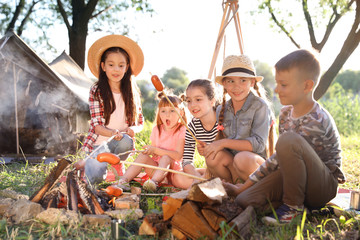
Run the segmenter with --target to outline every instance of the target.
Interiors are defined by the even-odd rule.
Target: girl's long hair
[[[272,105],[271,104],[267,98],[265,90],[261,83],[255,81],[254,87],[250,90],[256,95],[261,98],[265,100],[266,104],[269,106],[271,113],[271,121],[269,131],[268,140],[266,146],[266,156],[268,157],[272,155],[275,151],[275,144],[277,136],[276,137],[275,124],[275,117],[272,109]],[[227,93],[225,88],[223,88],[223,96],[221,108],[219,115],[219,118],[218,125],[222,125],[224,121],[224,117],[226,98],[226,93]],[[225,138],[223,131],[219,131],[217,136],[216,139],[217,140]]]
[[[104,107],[104,112],[105,124],[106,126],[109,122],[111,114],[114,112],[116,107],[112,92],[106,74],[101,67],[101,62],[105,63],[105,61],[109,53],[120,53],[124,55],[126,59],[128,65],[128,69],[119,83],[120,85],[120,90],[125,106],[125,112],[128,126],[136,125],[137,121],[137,117],[139,113],[140,109],[140,93],[138,88],[135,82],[131,80],[132,70],[130,64],[130,59],[128,53],[123,49],[119,47],[111,47],[104,52],[101,58],[99,69],[99,78],[96,84],[97,86],[96,93],[100,92],[99,93]]]
[[[160,117],[159,111],[161,107],[171,107],[171,105],[167,99],[166,98],[164,93],[163,92],[159,92],[161,93],[158,93],[157,97],[159,100],[155,119],[155,123],[159,131],[159,135],[161,135],[161,126],[163,123]],[[185,111],[182,99],[177,96],[173,95],[168,95],[169,94],[166,95],[171,102],[174,106],[175,107],[180,109],[180,113],[185,123],[187,123],[187,119],[185,113]],[[179,119],[180,123],[174,132],[176,132],[180,130],[180,128],[185,124]]]

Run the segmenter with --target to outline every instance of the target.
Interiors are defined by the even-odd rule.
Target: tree
[[[340,19],[346,14],[354,14],[354,20],[340,51],[329,68],[324,72],[320,79],[320,81],[314,95],[316,99],[321,98],[337,75],[346,61],[358,46],[360,41],[360,30],[359,26],[360,22],[360,0],[340,0],[336,1],[328,0],[321,0],[316,2],[316,4],[307,0],[301,0],[302,8],[292,7],[290,12],[282,8],[286,4],[282,4],[280,0],[261,0],[261,3],[259,7],[260,11],[267,10],[270,14],[271,22],[275,24],[281,32],[285,33],[289,40],[298,48],[302,47],[296,39],[293,26],[295,26],[295,22],[292,21],[295,14],[294,11],[301,9],[304,16],[305,25],[306,25],[310,41],[312,47],[320,53],[330,37],[334,28]],[[322,38],[318,39],[315,33],[323,33]],[[355,11],[353,8],[355,4]],[[286,5],[288,7],[288,1]],[[296,6],[294,3],[292,6]]]
[[[266,91],[267,95],[269,99],[272,99],[274,94],[275,82],[274,76],[272,71],[272,67],[266,63],[255,60],[254,63],[256,70],[256,74],[264,77],[263,81],[261,83],[264,87]]]
[[[74,59],[83,70],[84,68],[86,45],[86,41],[89,31],[101,31],[126,35],[129,31],[127,26],[124,22],[125,17],[118,13],[131,10],[138,12],[153,12],[153,10],[146,0],[87,0],[89,1],[82,0],[70,1],[58,0],[54,1],[50,0],[34,0],[30,3],[20,0],[14,10],[11,6],[12,1],[8,1],[0,5],[0,23],[1,29],[15,29],[19,36],[23,31],[26,24],[33,26],[29,30],[28,35],[33,37],[35,35],[33,31],[34,27],[44,33],[37,40],[41,42],[46,42],[48,47],[53,48],[48,41],[47,30],[58,27],[58,24],[65,24],[68,34],[70,56]],[[11,14],[14,17],[10,18]],[[6,28],[3,27],[7,24]]]
[[[335,84],[336,82],[340,84],[344,90],[349,91],[351,91],[356,94],[356,93],[360,93],[360,71],[357,71],[347,70],[338,74],[335,80]]]
[[[171,89],[174,91],[174,94],[180,94],[184,92],[186,88],[189,83],[189,80],[187,76],[185,75],[187,74],[185,71],[175,67],[170,68],[172,69],[167,70],[162,78],[162,80],[166,88]]]

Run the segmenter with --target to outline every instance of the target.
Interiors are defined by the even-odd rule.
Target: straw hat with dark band
[[[114,47],[119,47],[125,50],[128,54],[130,58],[130,65],[132,70],[132,74],[136,76],[140,73],[143,67],[144,63],[144,56],[142,51],[138,44],[129,38],[121,35],[109,35],[99,39],[93,43],[89,50],[87,59],[89,68],[93,75],[98,78],[99,76],[99,70],[101,58],[102,54],[109,48]]]
[[[222,85],[223,78],[226,77],[234,76],[239,77],[254,78],[257,82],[261,82],[264,78],[261,76],[256,76],[256,72],[253,63],[249,57],[245,55],[241,55],[237,56],[235,55],[231,55],[227,57],[226,57],[223,64],[222,71],[222,75],[220,76],[216,76],[215,81],[220,84]]]

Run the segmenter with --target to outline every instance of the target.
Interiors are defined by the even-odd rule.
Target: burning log
[[[38,203],[59,178],[64,169],[70,165],[72,163],[71,162],[65,159],[61,159],[56,167],[54,167],[48,176],[45,180],[45,183],[43,187],[41,188],[31,196],[29,200],[33,202]]]
[[[30,200],[41,204],[43,208],[66,208],[69,210],[79,211],[83,213],[98,214],[103,214],[104,211],[98,200],[96,195],[91,190],[85,182],[81,181],[77,175],[75,170],[73,170],[69,160],[62,159],[54,169],[50,173],[46,179],[44,184],[37,192],[33,194]],[[65,177],[67,181],[63,181]],[[108,198],[104,201],[107,202]]]

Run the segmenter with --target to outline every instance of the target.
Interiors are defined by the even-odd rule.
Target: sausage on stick
[[[162,90],[164,90],[164,86],[162,82],[158,76],[156,75],[152,75],[151,80],[156,90],[163,93],[165,97],[170,104],[178,115],[180,119],[187,129],[193,138],[198,144],[202,144],[203,142],[200,141],[196,139],[196,138],[192,132],[188,127],[187,124],[181,115],[177,110],[173,104],[167,96],[165,92]]]

